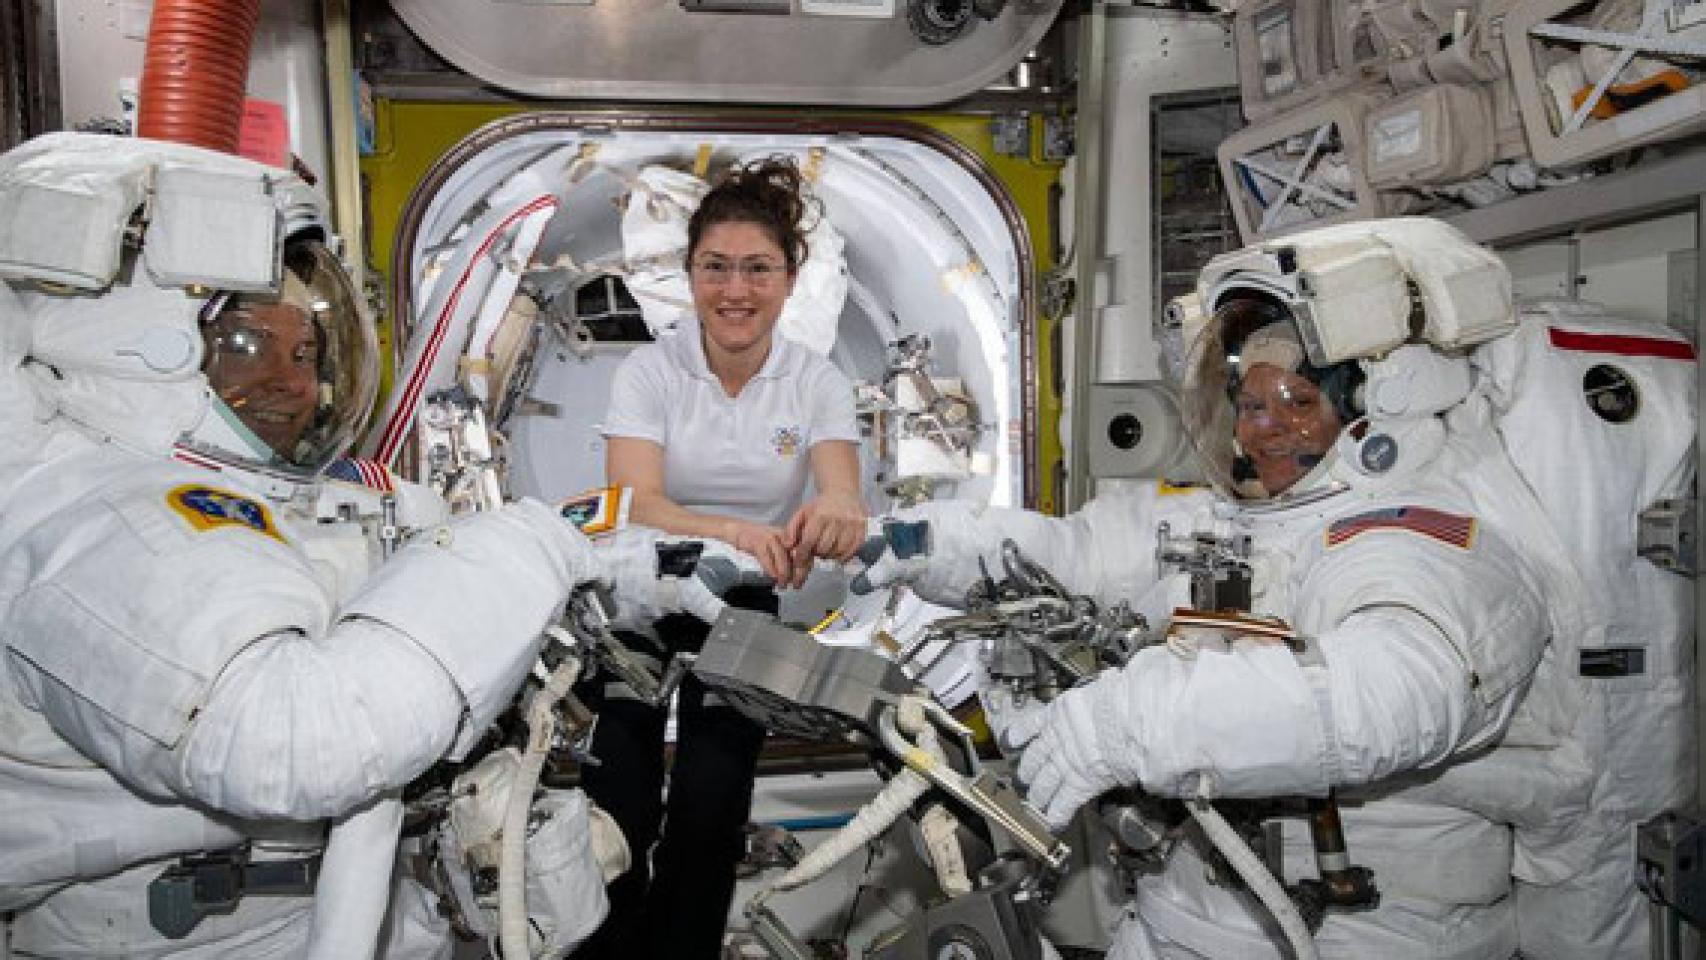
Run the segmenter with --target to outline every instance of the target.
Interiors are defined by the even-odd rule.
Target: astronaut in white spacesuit
[[[1313,940],[1322,957],[1510,958],[1520,945],[1513,881],[1558,865],[1565,837],[1584,822],[1594,745],[1569,731],[1592,694],[1564,670],[1592,621],[1575,566],[1501,443],[1466,356],[1468,348],[1507,333],[1515,323],[1508,273],[1495,257],[1435,220],[1389,220],[1327,228],[1216,258],[1177,309],[1195,340],[1180,377],[1185,423],[1214,490],[1155,487],[1099,498],[1064,520],[945,501],[901,513],[930,523],[928,550],[904,559],[890,550],[861,575],[871,587],[907,580],[926,599],[958,605],[984,570],[997,569],[1004,537],[1078,593],[1130,603],[1154,625],[1193,605],[1191,573],[1158,562],[1158,536],[1194,536],[1230,568],[1246,567],[1249,614],[1282,620],[1297,637],[1280,643],[1234,627],[1140,650],[1127,665],[1010,720],[1004,740],[1023,751],[1017,770],[1031,800],[1057,826],[1110,787],[1130,785],[1162,798],[1338,797],[1349,860],[1371,869],[1380,900],[1372,909],[1329,910]],[[1282,957],[1284,941],[1265,908],[1241,883],[1228,883],[1200,829],[1190,825],[1161,868],[1134,874],[1134,900],[1110,957]],[[1279,815],[1286,881],[1317,875],[1305,819]],[[1197,609],[1240,605],[1236,589],[1214,598],[1214,581],[1198,579]]]
[[[377,385],[377,344],[342,267],[326,245],[319,202],[293,174],[173,143],[56,133],[0,156],[0,546],[0,956],[252,957],[371,955],[389,902],[388,956],[448,956],[447,931],[417,886],[391,898],[396,821],[380,818],[365,871],[318,856],[329,818],[338,830],[395,806],[397,791],[441,757],[461,758],[514,696],[571,589],[603,568],[585,538],[551,508],[529,500],[453,521],[430,492],[371,473],[397,499],[381,508],[380,492],[319,478],[368,417]],[[564,843],[540,869],[560,912],[541,930],[559,955],[598,924],[606,902],[588,806],[578,793],[553,808]]]

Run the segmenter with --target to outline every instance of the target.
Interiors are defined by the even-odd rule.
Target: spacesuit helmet
[[[347,452],[370,416],[378,388],[378,347],[372,325],[367,322],[345,269],[315,231],[304,231],[285,242],[278,290],[265,292],[220,292],[207,299],[198,317],[203,349],[202,369],[211,394],[209,414],[183,441],[185,445],[220,460],[306,480]]]
[[[1364,374],[1356,360],[1321,367],[1311,363],[1295,319],[1287,305],[1270,291],[1245,287],[1225,292],[1185,359],[1182,388],[1185,427],[1207,478],[1221,492],[1241,502],[1285,502],[1311,498],[1334,489],[1328,471],[1340,433],[1360,416],[1358,397]]]
[[[289,482],[309,479],[347,448],[365,423],[378,388],[377,338],[332,242],[325,199],[299,175],[245,158],[169,141],[74,132],[47,133],[0,155],[0,278],[10,295],[0,304],[1,352],[21,358],[15,370],[43,422],[56,416],[149,453],[196,452],[229,466],[258,468]]]

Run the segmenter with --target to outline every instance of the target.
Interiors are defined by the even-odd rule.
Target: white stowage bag
[[[686,172],[663,166],[646,166],[635,176],[621,220],[627,286],[639,305],[647,327],[654,336],[672,332],[693,316],[692,298],[684,261],[687,243],[687,222],[709,188],[705,182]],[[805,225],[808,252],[778,323],[778,331],[785,337],[825,356],[833,345],[847,289],[843,239],[826,215],[810,217]]]
[[[820,355],[827,355],[836,340],[839,320],[848,290],[843,237],[830,220],[827,209],[819,203],[809,208],[804,226],[808,252],[800,267],[793,290],[784,307],[777,326],[782,335],[809,348]],[[742,163],[761,159],[759,154],[742,158]]]
[[[567,955],[598,927],[608,910],[605,882],[629,868],[625,847],[613,850],[610,838],[621,836],[606,814],[591,805],[580,790],[548,790],[533,803],[532,816],[539,821],[526,840],[526,897],[529,925],[530,954],[535,958],[557,958]],[[522,760],[512,747],[492,753],[457,779],[448,816],[437,829],[437,842],[445,875],[463,918],[474,931],[497,944],[499,919],[496,891],[476,892],[474,873],[496,871],[500,856],[504,811]]]
[[[620,223],[625,260],[630,272],[626,278],[628,289],[640,306],[645,323],[654,337],[671,332],[694,315],[685,262],[688,220],[709,187],[705,182],[688,173],[662,166],[646,166],[633,180]]]

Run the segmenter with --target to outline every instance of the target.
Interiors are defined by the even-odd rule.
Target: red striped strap
[[[1624,356],[1645,357],[1690,361],[1697,359],[1692,345],[1685,341],[1635,335],[1591,333],[1565,330],[1555,327],[1548,327],[1551,345],[1563,350],[1614,354]]]

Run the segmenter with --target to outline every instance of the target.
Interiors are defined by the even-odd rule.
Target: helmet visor
[[[370,415],[378,384],[378,349],[374,331],[363,315],[349,280],[339,263],[319,241],[294,241],[287,246],[282,280],[278,294],[235,294],[214,298],[202,327],[205,350],[203,370],[214,393],[248,433],[245,450],[221,450],[241,459],[299,475],[313,475],[347,451]]]
[[[1239,500],[1259,502],[1295,498],[1316,492],[1337,439],[1349,417],[1349,395],[1361,370],[1353,362],[1323,369],[1310,366],[1292,315],[1279,301],[1266,294],[1252,292],[1225,299],[1192,348],[1185,364],[1183,403],[1186,428],[1207,477],[1222,492]]]

